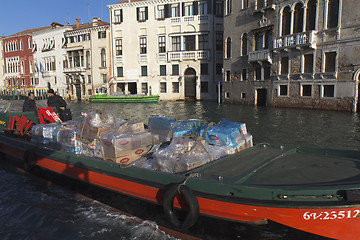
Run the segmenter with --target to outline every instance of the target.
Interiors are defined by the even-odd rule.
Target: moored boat
[[[203,165],[188,171],[173,173],[157,171],[131,166],[124,166],[120,164],[99,159],[55,150],[51,148],[40,146],[29,141],[0,134],[0,152],[10,156],[9,160],[24,162],[27,168],[39,167],[48,170],[120,193],[158,204],[162,204],[166,215],[172,223],[181,228],[191,227],[196,221],[198,214],[205,215],[231,221],[237,221],[258,224],[264,224],[270,220],[298,229],[327,237],[339,239],[352,239],[360,233],[359,225],[360,217],[360,152],[300,147],[260,144],[242,151]],[[177,219],[172,206],[181,207],[181,203],[175,197],[180,190],[188,204],[186,219]]]
[[[149,103],[158,102],[159,98],[159,95],[108,95],[105,94],[101,95],[97,95],[90,97],[90,102],[97,103]]]

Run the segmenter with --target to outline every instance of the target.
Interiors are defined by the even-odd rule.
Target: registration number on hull
[[[348,210],[334,211],[330,211],[312,212],[308,211],[303,214],[303,219],[306,220],[327,220],[342,219],[346,219],[360,217],[360,210],[356,209],[357,210]]]

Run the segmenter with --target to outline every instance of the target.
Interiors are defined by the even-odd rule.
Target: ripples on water
[[[151,222],[135,223],[130,218],[112,210],[77,198],[57,188],[49,187],[30,178],[0,169],[0,239],[16,240],[21,239],[173,239],[157,229],[157,225]],[[118,117],[130,120],[141,120],[146,123],[150,116],[163,115],[180,119],[195,118],[208,122],[218,122],[224,117],[231,121],[245,122],[249,132],[253,134],[255,143],[266,142],[276,144],[284,144],[314,146],[345,149],[360,150],[360,115],[352,113],[316,110],[271,108],[224,104],[219,105],[214,102],[160,102],[156,104],[111,104],[69,103],[74,119],[81,120],[81,112],[100,110],[113,110]],[[269,231],[258,232],[261,240],[264,233],[267,237],[262,239],[288,239],[282,236],[273,236]],[[9,111],[20,111],[22,107],[22,101],[13,101]],[[0,101],[0,112],[8,106],[8,101]],[[37,101],[38,106],[46,107],[46,101]],[[239,239],[255,239],[243,236]]]

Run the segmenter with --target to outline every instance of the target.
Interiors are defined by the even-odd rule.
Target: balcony
[[[251,62],[257,62],[261,64],[261,62],[269,62],[271,65],[272,61],[271,54],[269,49],[263,49],[265,50],[261,50],[249,52],[249,56],[248,61]]]
[[[209,60],[210,58],[210,51],[198,50],[200,51],[189,51],[173,52],[169,52],[168,55],[168,59],[169,61],[173,61],[178,60],[178,61],[189,60],[196,60],[205,59]]]
[[[291,48],[295,48],[298,49],[302,48],[307,47],[314,49],[316,49],[316,31],[308,31],[310,32],[305,32],[288,35],[279,37],[274,39],[274,45],[273,49],[276,50],[287,50]]]
[[[69,68],[64,68],[64,73],[72,73],[85,72],[85,67],[73,67]]]
[[[209,16],[207,15],[194,15],[192,16],[175,17],[172,17],[171,19],[171,23],[178,23],[185,22],[185,23],[197,21],[206,22],[209,20]]]
[[[6,78],[16,78],[20,77],[20,72],[14,72],[12,73],[5,73],[4,76]]]

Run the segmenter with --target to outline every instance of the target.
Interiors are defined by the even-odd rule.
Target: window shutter
[[[193,3],[193,15],[198,15],[198,3],[199,2],[195,1]]]
[[[120,9],[120,22],[123,22],[123,9]]]
[[[155,19],[158,19],[158,6],[154,6],[154,11]]]
[[[165,18],[167,18],[171,17],[171,5],[170,4],[166,4],[164,9],[165,13]]]
[[[148,20],[148,7],[145,7],[145,20]]]
[[[182,6],[182,16],[186,15],[185,14],[185,3],[183,1]]]
[[[139,10],[141,9],[137,8],[136,11],[137,9],[137,21],[139,21]]]

